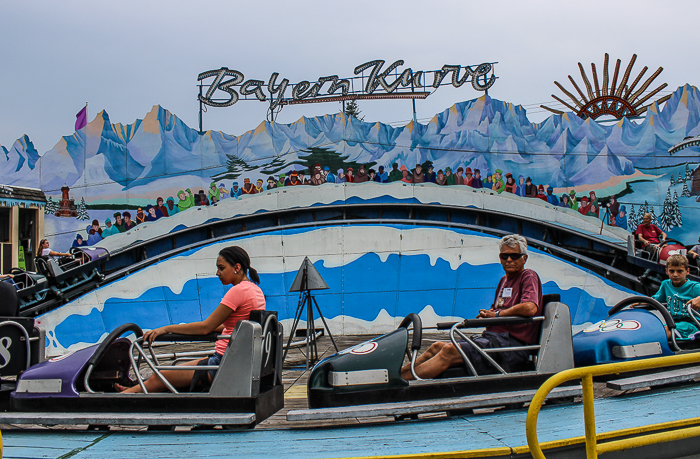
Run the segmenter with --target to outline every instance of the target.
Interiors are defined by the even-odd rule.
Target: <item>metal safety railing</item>
[[[532,400],[528,412],[526,422],[526,435],[530,453],[534,459],[546,459],[540,446],[537,434],[537,425],[538,417],[541,407],[550,391],[563,383],[574,380],[581,380],[583,400],[585,432],[586,456],[589,459],[597,458],[599,454],[700,436],[700,426],[690,427],[618,440],[608,441],[598,444],[599,437],[596,433],[593,386],[593,377],[621,373],[673,366],[700,363],[700,352],[686,354],[617,363],[578,368],[563,371],[552,376],[539,388]]]

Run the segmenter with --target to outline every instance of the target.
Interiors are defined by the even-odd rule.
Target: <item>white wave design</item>
[[[75,349],[77,345],[72,345],[67,349],[61,346],[59,337],[54,337],[55,328],[69,316],[80,315],[86,316],[96,309],[101,313],[107,300],[112,298],[129,299],[139,298],[148,290],[157,286],[167,287],[177,294],[181,293],[186,282],[197,277],[213,277],[218,253],[225,245],[239,245],[252,255],[252,265],[261,273],[271,274],[297,271],[306,255],[313,262],[322,261],[325,267],[332,268],[347,265],[367,254],[376,253],[384,263],[390,254],[429,256],[432,266],[440,259],[445,260],[454,271],[463,263],[478,266],[497,263],[498,237],[462,233],[448,229],[359,225],[355,226],[327,227],[291,234],[267,234],[215,243],[184,255],[172,257],[91,292],[57,309],[38,317],[37,322],[52,338],[51,355]],[[609,284],[601,278],[571,264],[537,251],[530,251],[527,266],[539,273],[543,284],[552,280],[560,289],[580,288],[595,298],[602,298],[609,307],[630,294]],[[385,331],[389,325],[395,326],[401,318],[393,318],[385,312],[378,311],[377,319],[370,322],[343,316],[332,320],[332,330],[344,329],[346,333],[375,333],[379,330]],[[424,322],[458,320],[461,318],[433,317],[425,316]]]

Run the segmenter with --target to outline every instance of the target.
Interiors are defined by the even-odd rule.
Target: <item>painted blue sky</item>
[[[328,2],[316,1],[261,1],[248,4],[220,1],[188,2],[177,0],[103,2],[79,1],[54,2],[44,0],[33,2],[4,2],[0,8],[0,27],[5,45],[0,48],[4,84],[0,85],[0,144],[9,147],[20,136],[27,133],[42,154],[74,130],[75,115],[88,100],[90,121],[102,108],[108,111],[113,122],[131,123],[145,115],[154,104],[161,104],[193,127],[197,126],[196,78],[200,72],[225,66],[242,71],[246,77],[267,80],[273,71],[293,82],[331,74],[351,76],[355,66],[374,59],[403,60],[414,70],[433,70],[445,64],[471,65],[495,60],[498,80],[489,92],[490,96],[525,106],[533,122],[547,117],[538,104],[556,105],[549,94],[559,94],[552,81],[566,82],[569,73],[579,80],[577,62],[582,61],[590,75],[590,62],[602,67],[604,52],[626,64],[634,52],[638,54],[635,73],[648,66],[647,76],[660,66],[665,68],[657,82],[668,82],[670,91],[685,83],[695,84],[700,67],[691,50],[699,35],[694,19],[695,2],[601,1],[565,3],[550,1],[504,1],[479,3],[456,1],[419,2],[413,0]],[[210,108],[204,119],[204,127],[237,135],[257,126],[265,117],[267,104],[250,100],[225,109]],[[363,101],[360,106],[366,121],[405,124],[411,117],[411,101]],[[418,119],[424,121],[455,103],[481,95],[466,85],[459,89],[445,87],[417,105]],[[286,124],[304,116],[313,116],[340,111],[339,103],[286,107],[277,120]]]

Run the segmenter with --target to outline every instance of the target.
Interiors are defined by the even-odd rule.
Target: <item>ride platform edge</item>
[[[88,458],[95,457],[110,459],[143,455],[152,458],[194,457],[209,458],[235,455],[238,459],[272,454],[287,458],[428,458],[529,457],[525,431],[526,410],[512,410],[449,418],[309,429],[298,428],[239,431],[139,432],[130,431],[82,432],[59,430],[3,430],[4,457]],[[679,407],[693,407],[700,403],[700,392],[696,386],[641,392],[596,400],[596,426],[602,441],[700,424],[700,418],[682,419],[688,412]],[[537,429],[546,457],[585,457],[583,417],[583,407],[579,404],[544,406]],[[615,454],[614,457],[640,459],[646,457],[681,457],[700,451],[698,441],[691,439],[662,446],[657,445],[645,453],[643,448]]]

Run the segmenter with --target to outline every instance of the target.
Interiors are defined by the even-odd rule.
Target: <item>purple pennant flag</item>
[[[77,113],[76,117],[75,130],[77,131],[81,129],[86,126],[87,122],[87,105]]]

